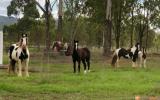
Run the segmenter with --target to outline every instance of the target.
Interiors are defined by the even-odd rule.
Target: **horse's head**
[[[60,51],[63,47],[63,45],[61,41],[55,41],[53,44],[53,45],[52,49],[55,50]]]
[[[65,55],[68,56],[72,55],[73,51],[73,48],[71,44],[68,44],[67,48],[65,52]]]
[[[76,49],[77,51],[78,47],[78,41],[74,40],[74,49]]]
[[[27,45],[28,39],[27,34],[22,34],[21,38],[19,44],[20,42],[20,47],[21,45],[24,49]]]
[[[140,50],[140,43],[136,43],[135,47],[136,47],[139,52]]]
[[[77,50],[78,48],[78,41],[74,40],[73,45],[72,44],[68,44],[65,54],[67,56],[68,56],[72,55],[73,51],[73,50]]]

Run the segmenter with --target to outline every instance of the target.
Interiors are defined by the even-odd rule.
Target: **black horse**
[[[88,72],[90,72],[90,53],[89,49],[85,47],[86,48],[78,48],[78,41],[75,41],[74,39],[74,46],[68,45],[67,51],[65,52],[66,56],[68,56],[72,55],[73,64],[74,72],[75,74],[76,72],[76,62],[78,62],[78,72],[80,72],[80,68],[81,60],[84,66],[84,73],[87,73],[87,65],[88,67]]]

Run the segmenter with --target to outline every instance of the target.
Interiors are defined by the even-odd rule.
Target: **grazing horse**
[[[111,65],[113,66],[117,65],[115,66],[119,67],[119,60],[122,56],[123,57],[127,59],[132,59],[132,67],[136,67],[136,62],[139,58],[140,62],[140,66],[141,68],[143,62],[143,66],[146,67],[146,55],[144,51],[144,47],[142,51],[140,49],[140,45],[138,42],[136,45],[131,48],[127,50],[123,48],[120,48],[116,49],[113,55],[112,61]]]
[[[54,40],[52,49],[55,51],[61,52],[59,51],[63,50],[66,50],[68,46],[68,43],[63,43],[60,41],[55,41]]]
[[[9,74],[11,70],[15,73],[16,72],[17,74],[16,62],[18,65],[18,76],[22,76],[22,64],[25,68],[25,73],[28,78],[29,74],[28,71],[29,55],[29,51],[27,45],[28,41],[27,41],[28,39],[27,34],[22,34],[22,36],[20,40],[17,44],[12,44],[9,49],[9,55],[10,63],[8,68]]]
[[[84,72],[86,75],[87,71],[86,67],[88,66],[88,72],[90,72],[90,53],[89,49],[85,47],[86,48],[78,48],[78,41],[75,41],[74,39],[74,44],[73,48],[70,44],[68,47],[66,53],[65,51],[66,56],[68,56],[72,55],[73,64],[74,72],[75,74],[76,72],[76,62],[78,62],[78,72],[80,72],[80,68],[81,60],[84,66]]]

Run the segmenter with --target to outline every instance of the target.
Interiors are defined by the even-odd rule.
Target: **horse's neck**
[[[17,46],[21,47],[22,45],[22,43],[20,41],[16,43],[16,47]]]
[[[74,46],[73,53],[76,52],[80,51],[79,50],[79,48],[76,49]]]

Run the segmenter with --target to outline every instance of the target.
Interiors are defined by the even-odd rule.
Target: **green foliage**
[[[88,14],[86,15],[91,17],[88,18],[93,22],[95,22],[99,23],[104,24],[105,20],[106,13],[105,15],[106,7],[106,0],[98,0],[100,1],[96,0],[88,0],[85,2],[84,13]]]
[[[131,36],[133,33],[133,44],[140,41],[140,37],[141,38],[143,46],[143,47],[147,47],[150,48],[156,42],[153,42],[155,33],[153,29],[151,28],[156,28],[160,26],[159,14],[160,12],[159,8],[160,1],[156,0],[145,0],[140,2],[139,0],[111,0],[112,2],[112,10],[111,8],[112,14],[112,47],[114,48],[117,43],[118,42],[115,42],[117,38],[119,38],[120,46],[125,47],[130,47],[129,43],[126,44],[126,41],[131,41]],[[63,39],[65,42],[69,42],[74,39],[78,39],[79,40],[81,44],[85,44],[93,46],[97,46],[99,47],[104,46],[104,35],[106,28],[106,0],[64,0],[65,6],[64,4],[63,11],[64,11],[63,18],[62,33]],[[12,0],[10,5],[9,5],[7,9],[8,11],[8,16],[14,15],[18,15],[19,13],[20,12],[24,14],[23,18],[19,20],[20,21],[16,24],[11,27],[13,28],[8,28],[6,29],[10,29],[9,34],[19,34],[29,32],[33,40],[30,41],[34,41],[34,40],[38,34],[42,36],[40,37],[45,37],[45,27],[46,25],[44,21],[45,17],[44,14],[40,20],[36,20],[39,18],[39,14],[37,9],[36,6],[35,0]],[[50,20],[50,31],[52,39],[53,40],[55,40],[56,34],[57,29],[56,31],[55,21],[51,15]],[[43,41],[44,43],[44,38],[41,38]],[[149,38],[147,38],[147,33],[148,35]],[[15,35],[16,37],[19,35]]]
[[[20,34],[24,33],[28,33],[28,34],[30,38],[30,44],[37,45],[43,44],[44,45],[46,35],[45,37],[46,30],[45,32],[46,27],[45,20],[44,16],[43,15],[41,19],[38,10],[36,6],[36,4],[35,0],[12,0],[10,5],[9,5],[7,9],[8,13],[8,16],[13,16],[11,15],[19,16],[19,14],[23,14],[23,17],[19,19],[17,23],[13,25],[9,26],[5,26],[3,30],[4,30],[5,34],[5,40],[9,42],[10,41],[12,41],[13,44],[13,40],[11,36],[14,36],[14,41],[18,41],[20,36]],[[50,16],[50,31],[52,39],[53,40],[55,36],[55,19],[54,21],[53,16]],[[35,41],[36,39],[36,43]]]
[[[7,12],[8,16],[15,15],[15,16],[20,14],[20,13],[24,14],[25,17],[38,18],[39,16],[38,9],[37,11],[35,0],[12,0],[10,4],[7,8]]]

